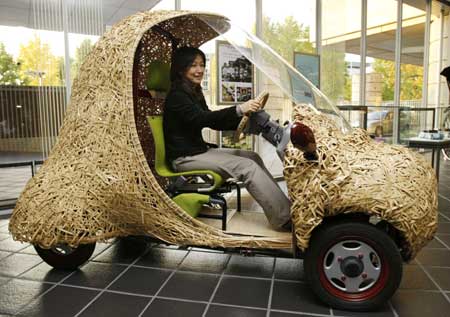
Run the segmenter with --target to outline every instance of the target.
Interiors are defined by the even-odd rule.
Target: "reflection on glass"
[[[186,10],[204,12],[210,12],[226,16],[235,20],[245,29],[255,31],[256,18],[255,1],[239,1],[238,3],[223,1],[197,0],[181,0],[181,9]],[[219,91],[217,81],[218,75],[216,49],[216,41],[210,41],[199,47],[206,55],[209,61],[207,64],[207,70],[204,75],[204,87],[209,88],[203,91],[206,100],[211,109],[216,109],[220,107],[217,103]],[[206,133],[208,136],[207,141],[214,142],[229,146],[235,146],[231,138],[224,141],[220,141],[221,136],[212,129]],[[226,40],[219,36],[216,40]],[[227,91],[225,88],[221,91]]]
[[[0,26],[0,60],[6,60],[10,66],[7,77],[0,69],[0,98],[2,102],[0,113],[0,151],[21,152],[41,152],[45,158],[55,142],[60,128],[62,124],[67,103],[66,88],[68,79],[66,65],[70,67],[72,81],[86,56],[103,30],[103,24],[101,16],[101,0],[94,0],[82,6],[79,1],[73,0],[64,2],[54,1],[35,0],[30,3],[30,13],[34,19],[33,28]],[[67,27],[69,32],[68,43],[70,57],[65,55],[65,48],[64,27]],[[62,18],[64,5],[68,7],[67,24],[64,24]]]
[[[450,128],[450,112],[445,110],[449,102],[449,90],[447,87],[445,78],[439,74],[444,66],[448,66],[448,59],[445,63],[445,56],[448,55],[449,50],[448,46],[448,35],[450,31],[450,27],[448,25],[449,14],[450,8],[437,1],[432,1],[431,6],[431,14],[430,35],[429,44],[428,75],[428,81],[427,86],[428,94],[427,101],[428,107],[436,107],[438,110],[437,122],[436,127],[446,129]],[[444,22],[444,34],[442,34],[441,26]],[[443,49],[443,56],[441,56],[441,44]]]
[[[48,146],[49,142],[55,138],[62,121],[60,116],[62,112],[61,107],[65,107],[64,54],[64,46],[60,44],[64,42],[63,33],[57,30],[33,29],[18,27],[0,26],[0,60],[9,62],[10,68],[7,73],[0,72],[0,97],[2,101],[0,112],[0,152],[29,153],[43,153]],[[59,25],[55,24],[55,29]]]
[[[251,135],[247,135],[238,142],[234,142],[234,131],[221,131],[220,134],[221,139],[220,142],[221,147],[228,148],[235,148],[247,150],[252,150],[252,137]]]
[[[375,129],[381,134],[385,142],[392,143],[393,137],[393,111],[388,108],[394,105],[395,67],[395,37],[397,25],[397,2],[390,0],[367,0],[367,28],[366,79],[365,103],[369,106],[376,106],[369,108],[369,116],[375,117],[380,116],[379,120],[371,120],[369,133],[374,133]],[[369,120],[368,122],[368,131],[369,129]]]
[[[225,1],[191,0],[181,0],[181,10],[187,10],[205,12],[210,12],[220,14],[237,21],[242,28],[255,31],[256,16],[255,5],[255,1],[240,1],[238,11],[236,6]],[[210,61],[209,65],[210,67],[207,74],[205,72],[205,79],[209,84],[210,90],[204,91],[205,99],[212,108],[216,107],[217,93],[218,95],[216,78],[217,74],[216,64],[217,60],[215,55],[216,51],[215,41],[210,41],[199,47],[208,57]],[[224,39],[219,37],[218,40]]]
[[[69,41],[75,48],[70,54],[70,73],[71,83],[75,79],[79,71],[79,69],[99,38],[98,36],[93,36],[78,34],[71,33],[69,36]]]
[[[198,0],[181,0],[181,10],[188,10],[206,12],[216,13],[227,17],[231,19],[241,27],[247,30],[252,30],[254,33],[256,17],[255,2],[246,0],[236,2],[238,3],[223,1]]]
[[[175,0],[160,0],[153,8],[152,6],[152,10],[174,10],[175,8]]]
[[[359,104],[360,88],[360,49],[361,27],[361,1],[357,0],[347,0],[343,1],[322,1],[322,31],[321,84],[322,91],[332,100],[340,105],[351,104],[355,105]]]
[[[308,103],[316,109],[328,115],[333,119],[343,132],[347,132],[351,129],[348,124],[334,105],[330,102],[326,96],[286,61],[260,39],[246,32],[232,23],[226,18],[222,19],[215,17],[200,16],[201,19],[219,33],[221,37],[230,43],[244,56],[249,60],[266,76],[294,103],[304,103],[305,96],[308,96]]]
[[[315,0],[306,0],[299,2],[292,2],[292,10],[286,10],[280,6],[280,2],[276,0],[262,0],[262,40],[266,43],[288,62],[294,64],[294,52],[303,53],[315,53],[315,42],[316,38],[315,21]],[[276,85],[267,77],[263,73],[259,78],[259,91],[271,90],[270,107],[268,111],[272,117],[278,119],[282,122],[289,119],[292,115],[290,111],[291,110],[290,101]],[[307,91],[306,87],[301,87],[301,83],[297,81],[294,85],[298,91],[297,94],[301,91]],[[308,93],[306,97],[311,98],[312,94]],[[305,98],[304,102],[308,102]]]
[[[262,12],[263,16],[262,25],[262,39],[281,56],[289,62],[293,61],[293,52],[315,53],[315,38],[316,34],[315,25],[315,0],[310,0],[302,1],[301,9],[295,10],[285,10],[280,8],[280,2],[277,0],[263,0],[262,5]]]
[[[410,6],[407,1],[402,4],[402,27],[401,34],[402,38],[401,53],[400,82],[400,107],[405,107],[412,108],[421,106],[422,100],[423,74],[424,43],[426,12],[425,3],[414,3],[412,1]],[[404,139],[418,135],[418,118],[409,111],[401,111],[399,123],[400,139]]]
[[[390,0],[368,0],[367,5],[367,38],[366,81],[366,103],[369,105],[381,106],[386,105],[390,106],[393,105],[394,99],[395,73],[395,35],[397,24],[397,2]]]
[[[58,1],[34,0],[29,2],[30,15],[27,19],[33,24],[31,28],[0,25],[0,154],[8,153],[6,161],[25,161],[45,159],[56,140],[63,121],[67,98],[66,93],[67,77],[66,61],[70,66],[73,81],[74,75],[99,35],[103,32],[103,23],[101,15],[101,0],[84,1],[76,0]],[[13,199],[17,197],[31,174],[29,166],[21,168],[0,169],[0,179],[4,180],[11,176],[11,171],[14,170],[16,184],[15,188],[7,193],[0,193],[0,199]],[[64,26],[68,26],[70,58],[65,56],[64,33]],[[11,7],[1,7],[5,16],[16,14],[12,5]],[[67,6],[68,19],[67,24],[63,24],[63,6]],[[7,69],[3,68],[6,62]]]

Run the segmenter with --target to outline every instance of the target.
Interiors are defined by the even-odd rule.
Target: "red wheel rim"
[[[385,288],[389,275],[389,267],[385,256],[383,252],[380,252],[380,247],[376,245],[371,241],[362,237],[354,236],[344,236],[330,243],[320,254],[319,259],[317,262],[320,281],[323,287],[333,296],[346,301],[361,302],[373,298],[381,292]],[[349,293],[336,288],[328,279],[323,268],[324,266],[325,256],[333,245],[346,240],[352,240],[361,241],[367,244],[375,250],[380,261],[380,275],[375,284],[366,290],[356,293]]]

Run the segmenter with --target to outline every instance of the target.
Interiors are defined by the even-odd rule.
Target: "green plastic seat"
[[[149,116],[147,119],[150,125],[154,139],[155,145],[155,169],[160,176],[167,177],[189,176],[198,175],[210,175],[213,180],[213,185],[209,188],[200,190],[203,192],[208,192],[214,190],[219,187],[224,183],[223,178],[218,174],[209,170],[197,170],[185,172],[173,172],[169,167],[166,161],[165,145],[163,127],[163,117],[161,116]],[[159,93],[166,93],[170,87],[170,67],[167,63],[156,60],[151,62],[148,68],[148,77],[146,81],[147,89],[155,91]]]
[[[175,188],[174,197],[171,199],[186,212],[193,217],[199,216],[222,220],[222,230],[226,230],[227,210],[226,200],[218,193],[231,192],[230,185],[234,183],[226,183],[222,177],[217,173],[210,170],[195,170],[183,172],[174,172],[167,163],[166,158],[163,125],[163,117],[160,115],[146,117],[152,131],[155,147],[155,168],[157,173],[163,177],[174,178],[182,176],[202,176],[209,175],[211,183],[194,184],[193,191],[179,193],[179,189]],[[170,87],[170,68],[168,64],[160,61],[154,61],[150,63],[147,71],[148,75],[146,82],[147,89],[153,92],[151,95],[158,98],[162,98]],[[222,209],[222,216],[216,215],[200,214],[203,205],[208,203],[220,205]],[[240,187],[235,183],[236,188],[238,205],[237,210],[240,211]]]
[[[213,180],[212,186],[207,188],[203,188],[199,191],[207,193],[216,189],[221,186],[224,182],[223,178],[215,172],[208,170],[195,170],[183,172],[173,172],[169,167],[166,160],[165,146],[163,128],[163,118],[160,114],[159,116],[148,116],[147,119],[150,125],[154,139],[155,145],[155,167],[156,171],[160,176],[167,177],[192,176],[196,176],[207,175],[211,176]]]
[[[201,210],[203,205],[209,203],[210,199],[209,195],[193,193],[186,193],[175,196],[173,199],[174,202],[186,212],[193,217],[197,217]]]

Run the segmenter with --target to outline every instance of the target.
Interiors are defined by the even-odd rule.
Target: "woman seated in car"
[[[202,92],[201,85],[205,69],[205,55],[200,49],[189,47],[181,47],[174,52],[171,67],[171,88],[166,98],[164,113],[164,130],[167,158],[174,170],[179,172],[202,169],[214,171],[226,179],[230,177],[242,181],[249,192],[262,207],[271,225],[276,228],[289,230],[291,226],[290,213],[290,202],[265,166],[259,155],[255,152],[237,149],[214,148],[202,139],[202,128],[209,128],[222,131],[227,130],[235,130],[244,114],[250,114],[260,109],[260,104],[255,100],[249,100],[242,104],[214,111],[209,110]]]

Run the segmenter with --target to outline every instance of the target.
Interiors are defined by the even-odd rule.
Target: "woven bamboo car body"
[[[218,36],[218,30],[227,28],[227,19],[218,15],[178,11],[141,12],[124,19],[103,35],[85,61],[73,86],[71,99],[59,138],[50,155],[39,171],[27,184],[18,201],[10,222],[10,231],[15,239],[49,248],[62,243],[72,246],[106,240],[115,237],[133,235],[150,235],[172,244],[216,247],[287,248],[292,247],[292,239],[268,237],[230,235],[189,216],[171,200],[162,187],[163,181],[152,171],[153,139],[145,117],[162,113],[163,101],[145,99],[143,92],[147,66],[154,60],[170,61],[172,44],[164,34],[170,34],[180,40],[179,44],[197,47]],[[392,225],[399,232],[404,259],[411,259],[432,238],[437,226],[437,183],[431,166],[417,155],[402,147],[373,142],[363,130],[355,130],[344,133],[330,117],[308,105],[297,104],[293,112],[293,120],[303,122],[314,130],[320,159],[313,163],[304,159],[301,151],[291,145],[287,148],[284,163],[284,172],[292,205],[291,211],[298,248],[307,249],[313,230],[321,224],[326,217],[350,213],[362,213],[376,216]]]

